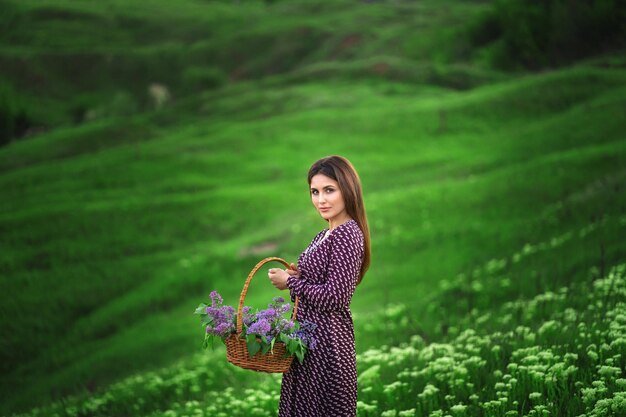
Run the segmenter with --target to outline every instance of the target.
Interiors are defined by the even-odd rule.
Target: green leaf
[[[215,336],[211,334],[205,333],[205,336],[202,345],[203,349],[208,349],[209,345],[209,343],[213,351],[214,350],[215,350],[214,344],[214,340]]]
[[[260,345],[260,344],[256,342],[250,346],[249,347],[249,353],[250,357],[252,357],[259,351],[261,346]]]
[[[207,304],[201,303],[196,309],[193,314],[206,314],[206,309],[208,306]]]
[[[274,353],[273,350],[274,345],[276,341],[276,337],[274,338],[273,338],[271,342],[270,347],[272,354]]]
[[[296,351],[296,356],[301,364],[302,364],[304,356],[303,352],[301,350],[297,350],[299,351]]]
[[[256,341],[257,336],[255,334],[251,334],[247,336],[247,345],[250,357],[254,356],[260,349],[261,347],[260,343]]]
[[[297,347],[297,343],[296,341],[292,339],[292,341],[291,339],[287,345],[289,353],[293,355]]]
[[[270,349],[270,344],[263,342],[262,345],[262,354],[266,354]]]

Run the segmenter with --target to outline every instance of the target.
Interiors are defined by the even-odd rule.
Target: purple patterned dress
[[[306,354],[302,364],[295,358],[289,370],[283,374],[279,407],[279,417],[356,417],[357,388],[356,355],[353,321],[349,306],[356,287],[364,252],[364,238],[358,224],[353,218],[337,227],[324,237],[328,229],[321,230],[298,259],[298,267],[301,277],[289,277],[287,282],[292,302],[299,298],[296,320],[307,320],[317,324],[314,334],[318,344]]]

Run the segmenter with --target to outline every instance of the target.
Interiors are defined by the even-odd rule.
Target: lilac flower
[[[317,344],[317,340],[314,336],[314,332],[317,327],[315,323],[305,320],[300,321],[300,329],[290,334],[289,337],[294,338],[300,338],[307,348],[313,350]]]
[[[255,317],[254,313],[250,313],[251,307],[245,305],[242,309],[242,321],[245,326],[250,326],[255,319]]]
[[[210,293],[210,297],[212,301],[212,307],[216,307],[222,304],[223,300],[219,293],[215,290]]]
[[[277,318],[278,314],[276,310],[270,305],[268,309],[260,311],[255,316],[259,319],[265,319],[270,321],[276,318]]]
[[[250,334],[257,334],[261,336],[264,336],[271,331],[271,324],[265,319],[260,319],[254,323],[248,328],[247,332],[248,336]]]
[[[280,296],[277,296],[273,298],[273,301],[276,303],[281,304],[279,303],[284,303],[285,299],[284,298]]]
[[[234,329],[234,327],[232,323],[223,322],[212,328],[209,326],[207,326],[207,333],[215,335],[221,337],[228,336]]]
[[[222,337],[226,337],[235,330],[235,309],[231,306],[222,306],[223,300],[219,293],[216,291],[212,291],[210,296],[212,300],[212,305],[206,307],[205,311],[209,319],[206,329],[207,334],[216,335]]]
[[[206,310],[207,315],[212,318],[213,325],[216,325],[223,322],[232,321],[234,317],[234,309],[229,306],[225,306],[221,307],[207,307]]]
[[[283,319],[277,324],[276,329],[278,333],[286,333],[294,327],[294,322],[290,320]]]

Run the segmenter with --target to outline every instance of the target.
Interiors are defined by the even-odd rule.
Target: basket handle
[[[242,320],[243,313],[242,311],[245,299],[249,285],[253,276],[260,267],[266,263],[272,261],[277,261],[289,268],[290,266],[286,261],[280,258],[276,257],[269,257],[264,259],[257,263],[248,276],[243,288],[240,296],[240,300],[237,312],[237,335],[241,334],[243,325]],[[298,305],[298,297],[296,296],[293,310],[291,319],[293,320],[295,319]]]

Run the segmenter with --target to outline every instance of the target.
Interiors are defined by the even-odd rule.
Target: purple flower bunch
[[[254,315],[252,315],[248,325],[244,319],[246,327],[246,335],[254,334],[264,339],[266,343],[270,343],[281,333],[288,334],[295,325],[294,321],[285,319],[282,314],[289,312],[292,306],[289,303],[283,304],[285,300],[283,297],[278,296],[273,298],[273,303],[268,304],[268,308],[264,310],[259,311]]]
[[[284,343],[286,347],[286,356],[295,355],[302,364],[305,355],[309,349],[313,349],[316,344],[316,340],[313,334],[317,324],[304,320],[301,322],[286,319],[283,315],[291,310],[291,305],[285,302],[284,297],[276,296],[265,310],[258,311],[246,326],[245,335],[249,353],[252,357],[260,350],[264,355],[271,349],[273,353],[274,344],[278,341]]]
[[[214,347],[214,338],[219,337],[223,341],[232,334],[236,332],[236,310],[231,306],[223,305],[223,300],[220,294],[216,291],[210,292],[211,305],[201,303],[196,309],[194,313],[201,316],[201,322],[205,329],[205,335],[202,347],[207,348],[210,342],[211,346]]]
[[[264,354],[273,349],[275,342],[281,342],[286,345],[287,355],[295,355],[301,363],[308,349],[315,349],[316,340],[313,334],[317,324],[304,320],[300,322],[285,318],[283,315],[291,310],[291,306],[281,295],[273,298],[272,303],[268,304],[269,308],[252,313],[250,306],[242,307],[242,331],[239,337],[246,340],[249,353],[251,357],[260,351]],[[215,337],[219,337],[224,342],[230,336],[236,332],[236,312],[234,308],[223,304],[223,299],[217,291],[210,292],[211,306],[203,303],[195,310],[195,314],[201,315],[201,321],[206,329],[203,347],[207,348],[210,340],[212,348]]]
[[[212,303],[212,305],[205,308],[206,314],[210,320],[207,322],[206,331],[209,334],[221,337],[226,337],[235,331],[235,324],[234,320],[235,316],[235,309],[231,306],[222,306],[223,300],[218,291],[212,291],[210,295]]]

